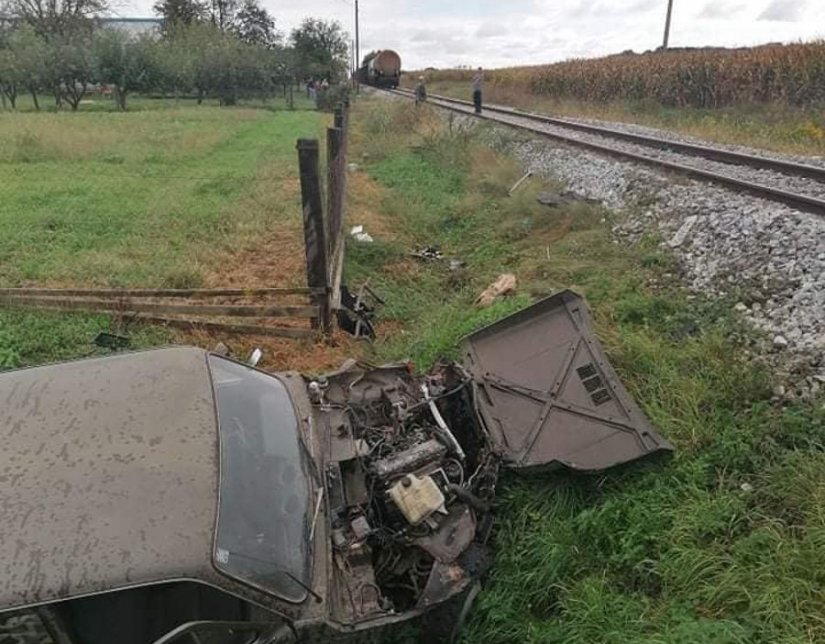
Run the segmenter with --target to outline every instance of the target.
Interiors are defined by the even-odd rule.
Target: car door
[[[594,332],[591,318],[584,299],[571,291],[564,291],[469,336],[462,341],[463,364],[473,378],[477,413],[493,444],[512,468],[544,468],[561,466],[584,472],[594,472],[673,449],[669,442],[658,434],[618,378]]]

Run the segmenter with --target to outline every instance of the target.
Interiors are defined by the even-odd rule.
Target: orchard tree
[[[292,32],[291,39],[300,72],[304,78],[315,77],[325,77],[331,80],[346,72],[348,65],[348,36],[337,21],[327,21],[320,19],[308,18],[296,29]]]
[[[95,71],[94,59],[92,54],[90,38],[80,38],[76,36],[72,38],[58,38],[50,43],[48,66],[50,77],[50,84],[54,89],[56,102],[59,107],[63,101],[68,102],[73,112],[77,110],[80,102],[86,94],[90,85],[94,81]]]
[[[8,47],[13,53],[16,60],[16,65],[20,75],[20,86],[30,93],[36,110],[40,111],[40,105],[38,97],[38,91],[48,86],[49,70],[49,45],[45,40],[37,35],[31,27],[25,25],[11,32],[8,42]]]
[[[97,31],[93,41],[93,50],[96,66],[96,77],[98,81],[112,85],[116,102],[120,110],[126,110],[128,93],[138,91],[150,91],[158,84],[159,76],[157,53],[157,45],[149,35],[133,36],[120,29],[110,28]]]
[[[16,109],[16,102],[20,87],[24,84],[25,79],[21,71],[17,55],[15,51],[9,48],[2,48],[0,51],[0,92],[2,92],[3,102],[8,102],[12,109]]]

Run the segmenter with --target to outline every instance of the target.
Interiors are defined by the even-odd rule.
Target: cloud
[[[739,14],[747,7],[743,4],[717,1],[713,1],[708,3],[698,15],[698,19],[729,19]]]
[[[482,24],[475,32],[476,37],[481,38],[487,38],[504,36],[508,34],[509,32],[508,28],[503,24],[499,22],[494,22],[490,21]]]
[[[773,0],[768,6],[760,15],[758,19],[764,21],[793,22],[799,21],[803,17],[804,3],[799,0]]]
[[[400,53],[406,69],[463,65],[492,67],[547,63],[575,57],[591,57],[628,50],[645,51],[660,46],[667,0],[464,0],[361,0],[361,53],[376,49],[392,48]],[[707,46],[741,46],[773,41],[794,41],[825,36],[825,0],[675,0],[671,44],[676,47]],[[304,18],[310,16],[339,21],[350,35],[354,34],[353,0],[259,0],[276,19],[278,28],[288,34]],[[153,0],[119,0],[118,14],[125,16],[151,16]]]

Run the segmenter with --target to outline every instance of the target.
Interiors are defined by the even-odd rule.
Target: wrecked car
[[[265,372],[194,347],[162,349],[0,373],[4,447],[0,467],[3,515],[0,555],[6,566],[0,585],[0,610],[34,615],[59,644],[144,644],[378,641],[383,634],[414,618],[428,619],[427,640],[450,641],[465,615],[490,560],[492,512],[499,471],[560,468],[594,473],[672,448],[654,430],[619,381],[592,330],[583,298],[567,290],[465,338],[457,362],[441,362],[427,375],[416,375],[407,364],[374,367],[353,362],[324,377]]]

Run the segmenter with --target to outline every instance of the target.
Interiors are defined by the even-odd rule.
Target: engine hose
[[[466,489],[458,485],[452,483],[447,485],[447,491],[455,495],[460,500],[464,502],[478,512],[482,514],[490,512],[490,505]]]

